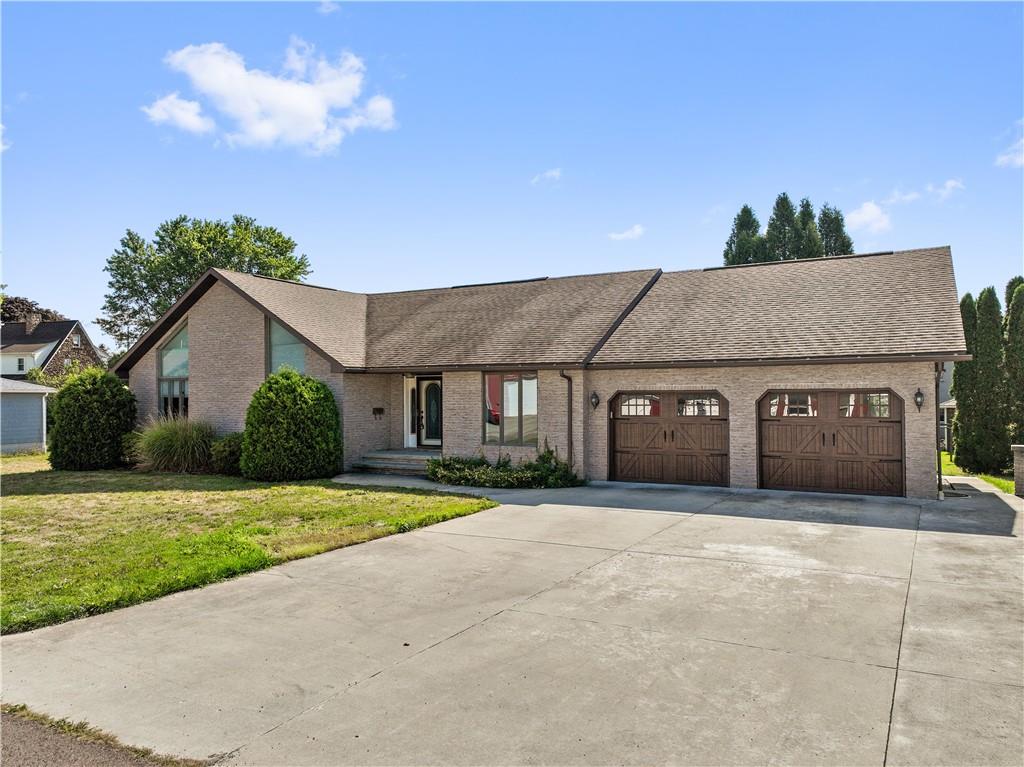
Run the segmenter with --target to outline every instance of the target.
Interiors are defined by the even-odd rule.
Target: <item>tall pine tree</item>
[[[732,230],[728,239],[723,253],[724,263],[728,265],[734,265],[756,263],[764,260],[764,239],[761,235],[759,220],[750,205],[744,205],[734,219]]]
[[[800,233],[797,223],[796,210],[789,196],[784,192],[777,197],[766,231],[767,261],[778,261],[796,259],[800,241]]]
[[[1007,308],[1005,327],[1004,367],[1006,376],[1007,404],[1007,418],[1010,425],[1010,439],[1013,444],[1024,444],[1024,279],[1015,289]]]
[[[1005,381],[1003,365],[1003,327],[999,300],[994,287],[987,287],[980,293],[977,302],[977,323],[974,342],[975,388],[976,397],[973,416],[974,424],[971,430],[975,443],[975,465],[966,467],[975,472],[1001,473],[1009,463],[1010,455],[1005,407]]]
[[[975,464],[976,460],[975,440],[973,435],[976,394],[975,385],[975,373],[977,362],[972,361],[956,362],[952,374],[951,393],[957,404],[952,427],[953,461],[957,466],[965,469]],[[967,293],[959,302],[967,354],[974,354],[977,322],[976,304],[971,294]]]
[[[817,225],[822,244],[824,255],[830,257],[852,254],[854,250],[854,245],[845,228],[845,222],[842,212],[837,208],[831,206],[826,203],[822,207],[819,213]]]
[[[1004,305],[1006,308],[1008,317],[1013,298],[1017,288],[1024,283],[1024,276],[1013,276],[1008,282],[1005,290],[1004,299]]]
[[[796,256],[799,259],[818,258],[824,256],[824,249],[816,223],[813,206],[808,198],[802,198],[797,217],[797,224],[799,232],[799,239]]]

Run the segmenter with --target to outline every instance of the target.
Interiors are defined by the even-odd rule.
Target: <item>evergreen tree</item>
[[[959,467],[964,468],[975,465],[975,442],[972,431],[974,421],[975,399],[975,379],[976,361],[956,362],[952,373],[951,392],[957,404],[952,427],[953,462]],[[976,305],[971,293],[966,293],[960,302],[960,309],[967,353],[973,355],[975,347],[975,334],[977,323]]]
[[[785,192],[777,196],[765,235],[767,253],[766,260],[771,261],[791,260],[797,257],[800,240],[800,232],[798,227],[795,207]]]
[[[824,256],[824,249],[816,223],[813,206],[808,198],[802,198],[797,218],[797,224],[799,231],[799,240],[796,257],[797,259],[818,258]]]
[[[1004,299],[1004,305],[1007,310],[1007,317],[1009,317],[1009,313],[1013,298],[1017,288],[1024,283],[1024,276],[1014,276],[1008,282],[1005,290]]]
[[[1010,427],[1010,439],[1013,444],[1024,444],[1024,279],[1017,286],[1008,305],[1005,326],[1004,366],[1006,377],[1007,401],[1007,416]]]
[[[726,244],[723,255],[725,265],[749,264],[763,261],[764,238],[761,236],[759,220],[750,205],[744,205],[734,219],[732,230]]]
[[[819,213],[817,225],[825,256],[830,257],[852,254],[854,250],[854,245],[845,228],[845,222],[842,212],[836,208],[830,206],[826,203],[822,207]]]
[[[976,472],[999,473],[1006,469],[1010,456],[1005,407],[1005,382],[1003,364],[1003,345],[1002,318],[999,301],[995,289],[990,286],[981,292],[977,301],[977,323],[974,342],[975,388],[976,399],[974,405],[972,434],[975,441],[975,465],[968,468]]]

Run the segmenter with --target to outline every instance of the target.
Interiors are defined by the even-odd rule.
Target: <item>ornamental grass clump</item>
[[[186,473],[200,473],[210,470],[211,448],[214,438],[214,428],[204,421],[185,418],[169,417],[155,420],[148,424],[137,437],[135,447],[137,460],[146,468],[158,471]]]
[[[268,377],[254,394],[247,411],[240,462],[242,476],[252,479],[270,481],[294,480],[331,477],[341,469],[342,437],[337,407],[331,390],[322,382],[289,369],[285,369]]]

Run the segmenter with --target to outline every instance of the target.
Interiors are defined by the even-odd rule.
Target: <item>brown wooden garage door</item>
[[[698,484],[728,486],[728,403],[716,392],[640,392],[619,394],[611,402],[611,451],[610,472],[612,479],[622,481]]]
[[[759,435],[760,484],[762,488],[856,493],[899,496],[904,495],[903,402],[889,390],[818,390],[814,391],[772,391],[759,401]]]

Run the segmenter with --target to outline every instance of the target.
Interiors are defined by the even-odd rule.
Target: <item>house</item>
[[[5,454],[16,452],[41,452],[45,450],[47,430],[46,424],[47,402],[48,395],[54,393],[55,389],[21,380],[13,380],[0,377],[0,452]]]
[[[0,375],[5,378],[23,379],[30,369],[41,368],[45,374],[54,375],[69,367],[76,361],[83,367],[103,364],[101,356],[79,321],[74,320],[42,321],[39,313],[30,313],[17,322],[4,323],[0,332]]]
[[[944,361],[967,359],[949,247],[927,249],[664,273],[654,269],[368,295],[211,269],[124,355],[114,368],[136,394],[141,418],[176,413],[206,419],[220,432],[241,431],[251,395],[269,373],[286,364],[325,382],[335,395],[342,422],[345,469],[356,467],[377,451],[428,451],[444,455],[528,458],[548,444],[588,479],[676,483],[937,497],[936,438],[938,373]]]

